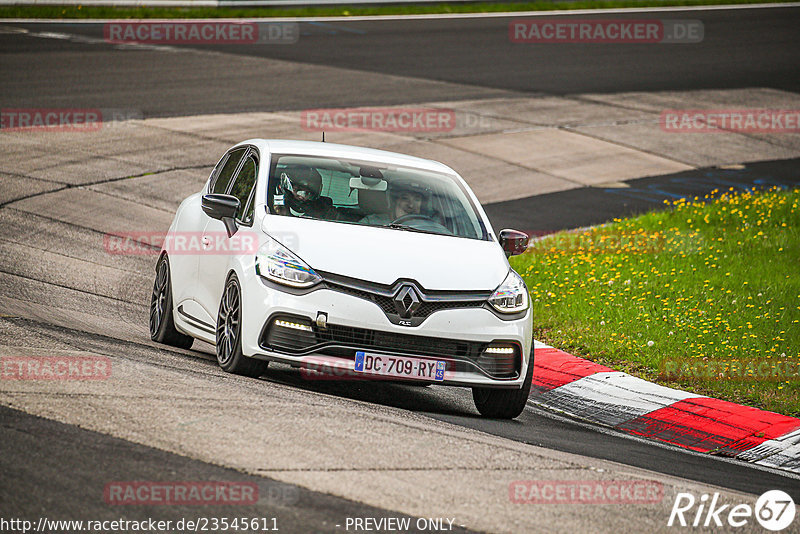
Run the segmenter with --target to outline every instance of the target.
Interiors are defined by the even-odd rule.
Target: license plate
[[[445,376],[446,362],[435,360],[402,356],[393,356],[369,353],[358,351],[355,356],[355,371],[364,374],[396,377],[406,379],[443,381]]]

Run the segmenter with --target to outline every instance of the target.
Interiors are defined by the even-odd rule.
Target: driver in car
[[[360,220],[361,224],[366,224],[380,226],[384,226],[388,225],[404,216],[419,215],[423,213],[423,206],[430,196],[429,190],[423,185],[417,182],[397,179],[389,182],[388,187],[389,212],[384,214],[380,213],[376,214],[371,214]]]
[[[280,215],[305,216],[325,220],[338,220],[338,213],[334,207],[330,198],[321,196],[322,184],[322,178],[319,172],[314,168],[302,166],[286,167],[281,173],[277,187],[277,192],[273,200],[273,212]]]

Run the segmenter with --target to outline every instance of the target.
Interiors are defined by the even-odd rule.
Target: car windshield
[[[484,240],[488,239],[486,228],[462,185],[455,178],[445,174],[401,166],[301,155],[275,155],[272,160],[268,189],[268,207],[273,214],[389,228],[394,230],[422,232]]]

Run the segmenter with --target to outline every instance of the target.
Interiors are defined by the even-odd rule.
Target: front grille
[[[429,302],[423,301],[414,315],[426,317],[431,314],[437,311],[446,309],[469,308],[479,307],[483,306],[483,301],[467,301],[445,302]]]
[[[262,333],[260,343],[263,348],[295,355],[314,353],[353,359],[357,350],[374,351],[446,359],[448,370],[463,371],[474,371],[474,366],[478,366],[491,376],[498,378],[514,378],[518,376],[519,366],[518,351],[510,355],[487,355],[482,353],[490,343],[457,340],[405,334],[329,324],[325,330],[321,329],[315,324],[311,324],[313,332],[307,332],[275,326],[274,322],[279,319],[298,321],[290,317],[277,317],[269,322]],[[304,324],[310,324],[306,318]]]
[[[397,313],[394,304],[392,297],[377,294],[366,291],[344,286],[329,284],[330,289],[346,293],[373,302],[380,307],[383,312],[388,315]],[[413,314],[414,317],[426,317],[437,311],[448,309],[470,308],[481,307],[484,301],[422,301],[419,307]]]
[[[330,289],[355,296],[372,302],[379,306],[385,314],[389,314],[396,313],[393,303],[390,297],[380,295],[364,290],[354,288],[343,285],[327,283],[327,285]]]
[[[353,345],[364,350],[379,350],[404,354],[452,358],[476,359],[486,344],[482,343],[418,336],[335,325],[329,325],[327,330],[315,332],[319,341],[326,343]]]

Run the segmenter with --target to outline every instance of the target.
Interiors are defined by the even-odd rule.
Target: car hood
[[[428,290],[494,290],[506,277],[509,266],[501,247],[495,242],[382,228],[273,215],[264,217],[261,230],[282,243],[303,260],[313,269],[381,284],[392,284],[401,278],[414,280]]]

